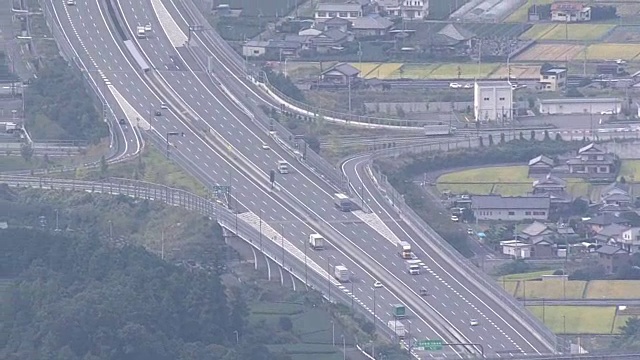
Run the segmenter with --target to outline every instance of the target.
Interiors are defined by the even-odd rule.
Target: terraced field
[[[541,67],[536,65],[519,65],[514,64],[510,65],[511,71],[511,75],[517,79],[535,79],[539,78],[540,70]],[[509,71],[507,66],[501,66],[489,76],[492,78],[507,78]]]
[[[606,36],[609,32],[615,28],[615,25],[607,24],[536,24],[531,28],[520,36],[520,38],[530,40],[562,40],[585,41],[592,41],[601,39]]]
[[[484,78],[488,76],[500,66],[496,64],[442,64],[433,71],[429,76],[429,78],[438,79],[454,79],[458,77],[458,68],[460,68],[461,78],[468,79],[472,79],[476,77],[480,78]]]
[[[586,50],[586,58],[589,60],[613,60],[617,59],[632,60],[637,60],[638,55],[640,55],[640,44],[592,44]]]
[[[439,65],[435,64],[405,64],[399,69],[393,73],[389,75],[388,79],[427,79],[429,76]]]
[[[585,45],[555,44],[536,44],[520,54],[513,60],[526,62],[529,61],[565,61],[574,59],[582,54],[585,48]]]

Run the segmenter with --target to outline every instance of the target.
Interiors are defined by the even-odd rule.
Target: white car
[[[455,222],[459,222],[459,217],[456,215],[451,215],[451,221]]]
[[[262,149],[265,150],[270,150],[270,149],[269,145],[268,145],[264,143],[262,145]]]
[[[74,0],[67,0],[66,3],[67,5],[71,6],[76,4],[76,1]]]
[[[160,106],[161,109],[168,109],[168,107],[166,103],[162,102]]]
[[[615,111],[611,109],[603,111],[599,114],[604,115],[614,115],[615,113]]]
[[[474,85],[470,83],[468,83],[464,85],[465,90],[466,89],[470,89],[474,87]]]
[[[451,83],[450,82],[449,87],[453,89],[457,89],[462,88],[462,85],[458,83]]]
[[[476,319],[471,319],[470,322],[470,326],[478,326],[480,324],[478,320]]]
[[[374,288],[382,288],[383,286],[383,284],[381,282],[377,281],[375,281],[373,285]]]

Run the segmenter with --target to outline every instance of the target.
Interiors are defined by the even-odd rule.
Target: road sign
[[[423,340],[416,342],[416,348],[429,351],[435,351],[442,350],[443,346],[443,341],[439,339],[434,339],[430,340]]]

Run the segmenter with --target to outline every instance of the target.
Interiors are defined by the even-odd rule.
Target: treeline
[[[585,143],[577,141],[552,140],[547,132],[543,141],[532,140],[532,135],[529,140],[525,139],[525,135],[521,132],[518,139],[506,143],[504,133],[495,142],[491,134],[487,141],[482,141],[480,147],[453,150],[446,152],[433,152],[417,154],[407,154],[400,158],[382,158],[374,161],[374,165],[384,173],[392,186],[403,195],[406,202],[413,210],[460,253],[467,257],[473,255],[468,243],[468,234],[459,226],[455,226],[449,221],[438,221],[441,217],[440,210],[420,187],[414,183],[415,179],[426,173],[460,167],[492,165],[517,162],[524,163],[541,154],[553,158],[577,149]]]
[[[86,140],[92,143],[97,143],[102,138],[108,135],[108,127],[102,120],[95,101],[80,73],[71,68],[62,58],[58,57],[44,63],[43,67],[38,71],[38,75],[27,88],[25,101],[27,128],[35,139]]]
[[[287,77],[280,73],[274,71],[267,67],[264,67],[263,70],[265,72],[270,84],[284,94],[295,100],[300,101],[305,101],[304,95],[300,89]]]
[[[259,343],[250,341],[250,335],[246,335],[247,342],[237,347],[235,332],[245,335],[248,312],[247,307],[242,298],[227,294],[218,276],[195,269],[187,269],[169,264],[137,246],[111,247],[88,237],[17,228],[0,231],[0,277],[14,279],[9,287],[3,290],[0,315],[0,358],[10,360],[50,359],[119,360],[170,360],[223,359],[227,360],[264,359],[280,359]]]

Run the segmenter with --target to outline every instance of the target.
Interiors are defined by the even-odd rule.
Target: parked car
[[[450,88],[457,89],[462,88],[462,85],[458,83],[453,82],[455,83],[450,83],[449,86]]]

